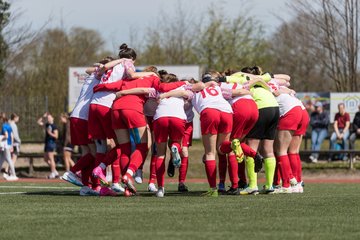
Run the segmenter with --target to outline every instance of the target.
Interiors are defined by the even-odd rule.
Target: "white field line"
[[[25,194],[28,192],[2,192],[4,193],[0,193],[0,195],[12,195],[21,194]]]
[[[6,189],[64,189],[79,190],[79,186],[78,188],[76,187],[62,187],[46,186],[0,186],[0,190],[1,188]]]

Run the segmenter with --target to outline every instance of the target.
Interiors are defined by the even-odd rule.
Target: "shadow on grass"
[[[35,192],[30,192],[24,193],[25,195],[42,196],[67,196],[71,197],[75,196],[84,197],[79,195],[79,191],[33,191]],[[192,191],[184,193],[179,192],[175,191],[169,191],[165,193],[166,198],[167,197],[197,197],[202,196],[200,195],[206,192],[204,191]],[[132,196],[135,197],[154,197],[156,193],[147,192],[143,191],[145,192],[139,191],[136,196]],[[121,193],[118,197],[124,197]],[[91,197],[89,196],[84,196],[87,197]],[[98,196],[93,196],[96,197]]]

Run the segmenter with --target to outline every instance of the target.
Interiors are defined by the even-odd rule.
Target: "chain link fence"
[[[5,112],[9,119],[11,114],[12,113],[16,113],[20,117],[20,121],[17,123],[19,131],[20,137],[23,141],[43,141],[44,135],[42,128],[38,126],[37,121],[48,109],[48,101],[46,96],[38,96],[27,98],[23,97],[7,96],[0,96],[0,112]]]

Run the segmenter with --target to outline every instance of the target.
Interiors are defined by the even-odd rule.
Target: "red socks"
[[[136,144],[136,148],[134,152],[131,154],[129,168],[131,170],[135,173],[137,169],[141,166],[142,162],[145,160],[148,150],[148,144],[146,143],[139,143],[141,144]]]
[[[235,155],[232,154],[228,156],[229,162],[228,168],[229,170],[229,175],[231,183],[231,187],[235,189],[238,188],[238,162]]]
[[[209,185],[210,185],[210,188],[216,188],[216,163],[215,159],[213,160],[206,160],[205,163],[205,168]]]
[[[163,157],[159,158],[157,156],[156,165],[156,175],[158,186],[159,187],[164,187],[165,170],[165,162]]]
[[[297,182],[301,182],[302,168],[301,164],[301,160],[299,154],[295,153],[289,153],[288,155],[292,171],[293,174],[297,181]]]
[[[256,155],[256,151],[254,150],[249,146],[245,143],[241,143],[241,147],[245,156],[248,156],[254,158]]]
[[[129,157],[131,153],[131,143],[126,143],[124,144],[120,144],[119,146],[121,150],[120,163],[121,175],[124,176],[126,172],[129,165],[130,160]]]
[[[120,179],[120,160],[118,157],[112,164],[111,166],[112,170],[112,183],[119,183]]]
[[[284,156],[280,156],[276,157],[276,159],[279,163],[281,175],[282,182],[282,186],[286,188],[290,187],[290,180],[292,173],[289,161],[288,155],[282,155]]]
[[[89,167],[94,158],[91,153],[87,153],[87,154],[83,156],[80,158],[79,159],[74,166],[70,168],[70,171],[76,174],[76,172],[77,172],[85,168]]]
[[[179,183],[184,183],[186,178],[188,167],[188,157],[182,157],[182,160],[181,165],[179,169]]]
[[[219,148],[219,149],[222,153],[227,154],[231,152],[232,150],[231,146],[231,142],[229,141],[223,141]]]
[[[156,177],[156,163],[157,159],[156,155],[152,155],[151,157],[150,168],[149,183],[155,183]]]
[[[273,184],[277,186],[280,185],[281,181],[281,177],[280,166],[278,159],[277,161],[277,156],[276,158],[276,165],[274,177]]]
[[[218,154],[219,162],[219,167],[218,165],[219,171],[220,184],[221,183],[225,183],[226,179],[227,167],[227,158],[226,154],[220,155],[222,154]]]

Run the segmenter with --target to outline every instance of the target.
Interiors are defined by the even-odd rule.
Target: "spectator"
[[[338,140],[340,140],[341,141],[345,151],[349,149],[348,139],[349,137],[350,117],[350,114],[345,111],[345,107],[344,103],[340,103],[339,105],[338,103],[338,108],[339,112],[335,114],[334,123],[334,131],[331,136],[330,140],[331,144],[331,149],[334,150],[336,149],[336,145]],[[346,161],[348,159],[347,158],[346,154],[344,154],[342,160]],[[331,162],[333,155],[334,154],[330,154],[330,158],[329,159]]]
[[[355,147],[355,140],[360,137],[360,104],[358,107],[359,111],[356,114],[353,120],[352,127],[352,134],[350,136],[350,140],[349,138],[350,144],[350,149],[354,149]]]
[[[10,125],[8,122],[8,120],[5,115],[1,115],[1,123],[2,121],[1,134],[2,138],[0,150],[0,169],[5,159],[8,163],[10,169],[9,174],[5,173],[4,178],[9,181],[14,181],[18,180],[17,176],[16,175],[15,168],[12,160],[11,159],[11,154],[13,147],[12,148],[13,138],[13,133]]]
[[[321,149],[321,146],[325,138],[327,137],[328,133],[329,117],[328,113],[324,111],[323,106],[321,102],[317,102],[315,105],[315,110],[311,113],[310,122],[310,123],[312,127],[311,138],[312,146],[312,150],[317,151]],[[318,160],[319,154],[317,153],[312,153],[309,158],[311,162],[316,163]]]
[[[42,117],[38,119],[37,123],[45,129],[45,139],[44,156],[44,160],[50,167],[51,172],[49,176],[48,177],[49,179],[53,179],[59,177],[59,175],[56,169],[56,167],[54,157],[56,149],[56,141],[58,138],[58,130],[55,124],[54,125],[54,120],[53,116],[49,113],[45,113]]]
[[[14,139],[13,146],[13,150],[11,154],[13,163],[15,164],[17,160],[17,158],[20,152],[21,139],[20,138],[17,125],[16,123],[19,121],[19,117],[16,113],[12,113],[10,117],[10,119],[9,123],[11,127],[13,133]]]
[[[64,123],[64,128],[62,136],[63,136],[63,159],[65,167],[65,170],[67,171],[71,170],[69,169],[74,166],[74,163],[71,157],[74,147],[71,143],[70,126],[69,115],[66,113],[62,113],[60,116],[60,120],[63,125]]]

